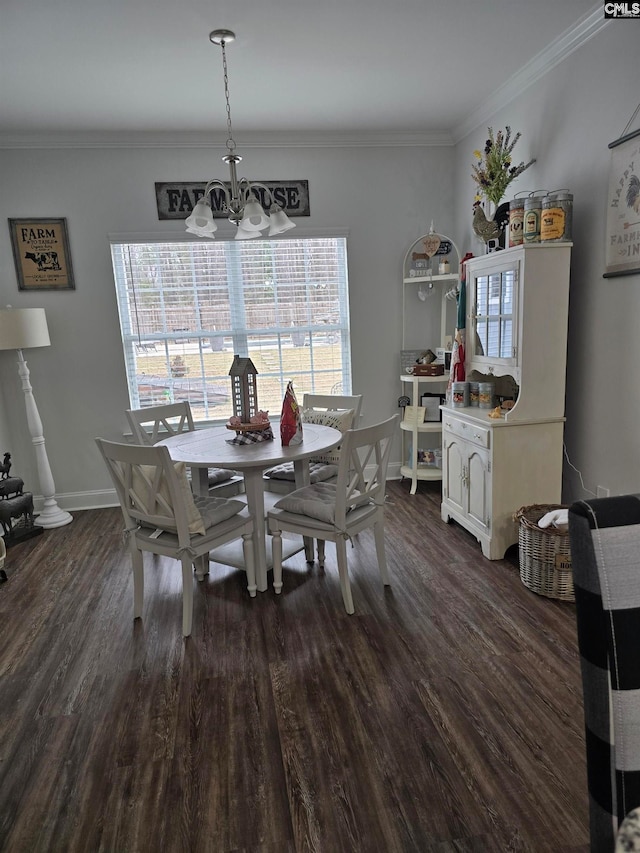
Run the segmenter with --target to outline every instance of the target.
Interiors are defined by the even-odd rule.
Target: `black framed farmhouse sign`
[[[75,290],[66,218],[55,219],[45,218],[10,219],[9,225],[19,290]]]
[[[194,182],[155,182],[155,190],[158,216],[158,220],[184,220],[190,215],[198,201],[204,196],[206,181]],[[288,217],[310,216],[308,180],[283,180],[281,181],[261,181],[271,192],[274,202],[280,205]],[[227,218],[225,195],[221,187],[215,185],[211,190],[209,196],[214,218]],[[262,186],[253,186],[253,190],[257,195],[262,206],[267,210],[269,205],[269,199]],[[225,182],[226,189],[231,190],[231,183]]]

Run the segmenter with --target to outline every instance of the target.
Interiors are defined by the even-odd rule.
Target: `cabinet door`
[[[443,441],[443,496],[456,508],[463,512],[465,511],[465,487],[464,483],[466,448],[465,444],[450,433],[445,433]]]
[[[468,324],[470,333],[467,338],[470,360],[476,369],[487,372],[489,368],[508,371],[517,364],[518,343],[517,338],[517,304],[519,273],[519,262],[510,261],[487,271],[481,271],[472,274],[469,295],[469,303]]]
[[[487,451],[468,445],[468,454],[466,464],[467,507],[466,511],[469,518],[477,527],[486,530],[490,528],[491,512],[491,480],[489,468],[489,457]]]

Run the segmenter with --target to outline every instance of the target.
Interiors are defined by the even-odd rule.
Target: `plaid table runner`
[[[226,443],[237,445],[246,445],[271,440],[274,438],[273,432],[271,427],[260,431],[252,432],[238,433],[233,439],[225,439]]]

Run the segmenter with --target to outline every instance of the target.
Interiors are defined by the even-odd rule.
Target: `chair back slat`
[[[115,486],[127,528],[141,523],[147,526],[175,530],[180,541],[186,544],[189,540],[188,517],[178,475],[167,448],[163,446],[146,446],[122,444],[95,439]]]
[[[126,410],[126,415],[137,443],[150,446],[155,444],[163,438],[185,432],[194,430],[195,426],[189,402],[181,402],[134,410]]]
[[[174,514],[171,504],[167,501],[161,492],[161,487],[164,471],[162,466],[153,467],[146,465],[128,465],[130,484],[127,495],[129,500],[130,511],[144,520],[157,517],[163,517],[168,520],[173,520]]]
[[[336,499],[335,522],[338,529],[345,529],[346,513],[356,506],[367,503],[383,504],[384,500],[387,472],[393,439],[397,431],[399,416],[397,414],[385,421],[368,427],[349,430],[344,434],[336,487]]]

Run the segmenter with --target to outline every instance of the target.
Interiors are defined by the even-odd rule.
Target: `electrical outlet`
[[[609,497],[610,495],[610,491],[608,488],[598,485],[597,488],[596,492],[596,496],[599,498],[604,497]]]

